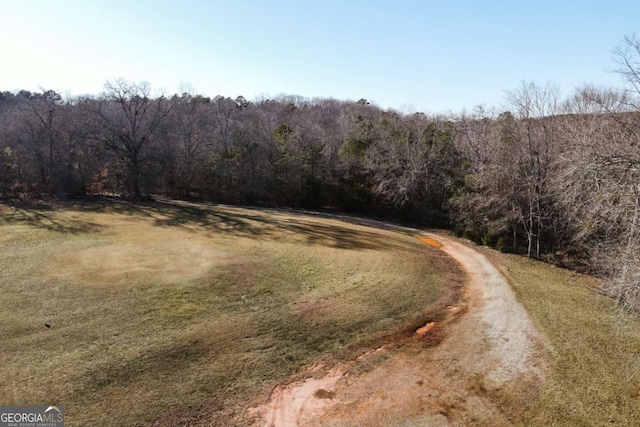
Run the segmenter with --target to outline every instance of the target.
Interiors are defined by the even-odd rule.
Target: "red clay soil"
[[[438,324],[432,322],[417,330],[413,344],[401,346],[387,346],[361,356],[353,361],[329,368],[320,366],[310,368],[306,380],[278,386],[265,404],[251,409],[256,426],[282,427],[309,426],[421,426],[514,425],[541,381],[545,370],[538,353],[546,345],[534,327],[527,312],[517,300],[506,280],[488,260],[470,246],[439,235],[424,232],[419,238],[427,244],[439,247],[458,262],[468,275],[467,287],[462,302],[448,309],[448,316]],[[437,346],[418,345],[433,334],[445,334]],[[364,370],[362,366],[375,366]]]

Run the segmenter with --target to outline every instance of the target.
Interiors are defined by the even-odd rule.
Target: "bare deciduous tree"
[[[100,99],[88,104],[89,111],[96,119],[99,127],[93,137],[106,145],[126,166],[128,189],[134,198],[141,198],[143,194],[142,181],[146,166],[148,151],[157,130],[172,109],[173,102],[161,95],[153,99],[150,85],[146,82],[129,82],[121,79],[105,83],[105,90]]]
[[[526,233],[528,245],[527,253],[530,257],[534,252],[539,259],[541,252],[541,240],[546,230],[548,215],[546,211],[547,185],[548,172],[555,157],[553,152],[558,139],[557,113],[559,113],[560,99],[559,91],[555,86],[548,84],[542,87],[534,83],[524,83],[520,88],[507,92],[507,99],[517,112],[520,127],[516,149],[520,159],[519,170],[523,182],[522,191],[523,201],[520,205],[519,215]]]
[[[208,116],[210,104],[209,98],[183,92],[183,95],[174,99],[175,105],[167,133],[165,144],[168,145],[167,150],[176,153],[168,160],[173,163],[170,168],[173,172],[174,185],[181,189],[180,195],[190,199],[197,176],[202,181],[203,170],[206,162],[206,149],[212,144],[213,126]]]

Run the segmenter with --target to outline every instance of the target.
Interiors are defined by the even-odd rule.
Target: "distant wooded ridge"
[[[505,112],[483,107],[460,115],[434,116],[386,111],[363,100],[357,102],[287,96],[250,102],[243,98],[208,97],[187,93],[169,96],[154,95],[148,82],[108,81],[102,95],[64,100],[56,91],[0,93],[0,197],[5,198],[105,194],[137,199],[158,193],[169,197],[226,203],[333,209],[386,216],[424,224],[450,227],[465,236],[496,248],[567,263],[579,262],[611,278],[609,291],[626,307],[640,307],[640,141],[640,42],[632,36],[617,51],[619,71],[629,84],[619,89],[585,86],[564,98],[552,84],[525,83],[507,93]]]

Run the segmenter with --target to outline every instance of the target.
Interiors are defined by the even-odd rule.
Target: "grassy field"
[[[458,297],[462,276],[458,267],[442,253],[411,236],[334,220],[290,213],[174,203],[131,204],[114,201],[97,201],[82,203],[0,204],[0,374],[0,404],[66,404],[68,426],[225,425],[250,402],[267,398],[273,386],[302,367],[327,358],[349,358],[437,318],[448,303]]]
[[[620,313],[615,307],[612,300],[595,292],[599,284],[597,280],[522,257],[483,250],[497,264],[503,266],[502,271],[508,277],[519,299],[530,313],[538,330],[546,337],[550,345],[546,354],[550,369],[546,380],[538,394],[529,397],[530,405],[521,423],[528,426],[640,426],[640,318]]]

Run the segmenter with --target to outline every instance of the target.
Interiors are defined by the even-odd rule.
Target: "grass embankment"
[[[272,387],[300,368],[334,354],[344,358],[377,345],[399,331],[407,332],[434,318],[457,295],[462,276],[458,267],[439,251],[420,242],[415,237],[334,220],[281,212],[160,203],[138,205],[110,202],[0,205],[0,375],[0,404],[66,404],[68,426],[201,425],[226,425],[253,400],[266,399]]]
[[[504,267],[503,272],[509,279],[519,299],[531,315],[537,328],[547,339],[550,347],[546,354],[550,369],[545,382],[536,396],[532,396],[531,406],[524,415],[523,424],[529,426],[636,426],[640,424],[640,317],[622,314],[615,308],[612,300],[593,291],[599,286],[597,280],[525,258],[486,250],[485,254]]]

